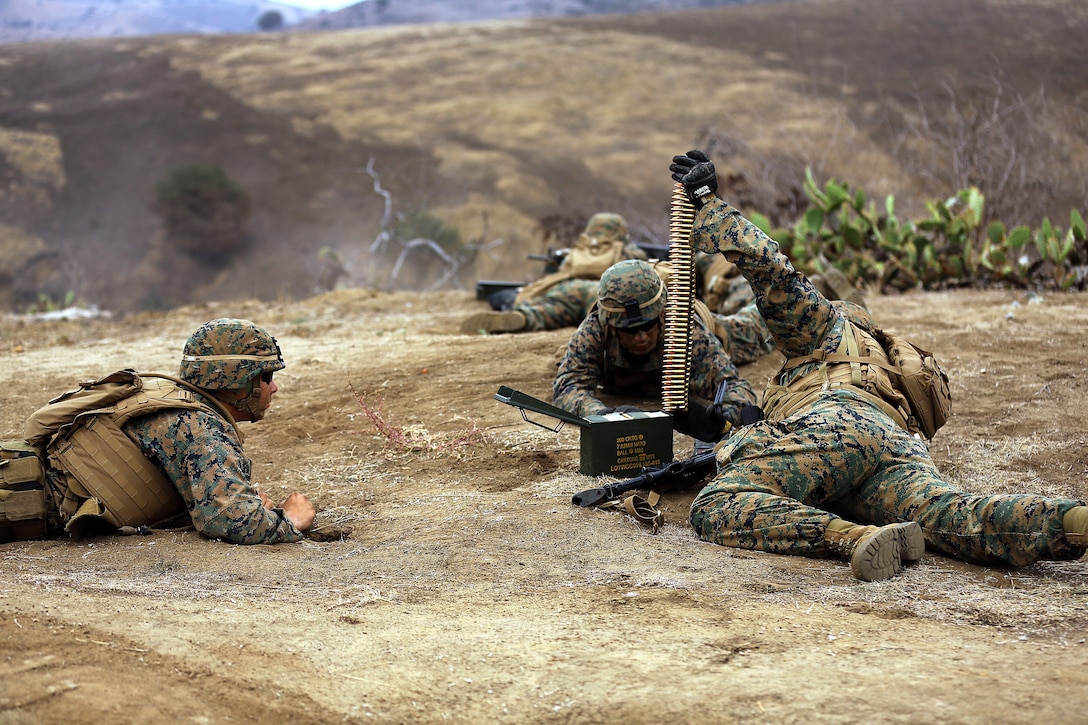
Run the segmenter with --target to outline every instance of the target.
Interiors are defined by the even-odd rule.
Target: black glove
[[[694,401],[689,401],[687,409],[672,412],[675,430],[698,440],[709,442],[718,442],[725,433],[727,419],[721,406],[717,404],[706,406]]]
[[[672,173],[672,178],[683,185],[688,196],[696,208],[700,209],[703,205],[705,198],[715,193],[717,189],[717,179],[714,164],[704,152],[697,149],[689,150],[686,155],[674,156],[669,168]]]
[[[626,405],[620,405],[613,408],[607,408],[600,414],[614,413],[612,412],[621,413],[629,413],[642,412],[642,410],[636,406]]]
[[[516,301],[518,293],[518,289],[511,288],[496,291],[487,297],[487,301],[494,311],[506,311],[512,309]]]

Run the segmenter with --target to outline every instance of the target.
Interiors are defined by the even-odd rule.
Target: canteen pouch
[[[0,543],[22,540],[44,539],[47,534],[44,469],[41,450],[21,440],[0,440]]]

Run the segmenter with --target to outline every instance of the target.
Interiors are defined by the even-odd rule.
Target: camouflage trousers
[[[846,389],[824,393],[814,404],[781,421],[765,420],[739,430],[718,452],[718,473],[691,504],[690,521],[701,539],[719,544],[776,553],[815,556],[825,555],[824,533],[830,521],[839,517],[858,524],[882,525],[913,520],[922,527],[928,548],[954,558],[985,564],[1027,565],[1040,560],[1067,560],[1082,557],[1086,549],[1065,542],[1062,519],[1066,512],[1083,501],[1023,494],[977,495],[958,490],[942,480],[924,443],[893,423],[885,413]]]
[[[739,365],[750,363],[769,353],[775,349],[773,339],[769,329],[760,313],[754,301],[730,315],[714,315],[717,327],[715,331],[734,364]]]
[[[512,309],[522,313],[526,319],[525,331],[537,331],[576,327],[580,324],[597,298],[600,281],[575,278],[562,281],[549,288],[541,295],[530,300],[515,304]]]
[[[755,301],[755,295],[749,283],[744,277],[739,276],[728,284],[725,293],[717,303],[715,311],[720,315],[731,315],[735,314],[748,305]]]

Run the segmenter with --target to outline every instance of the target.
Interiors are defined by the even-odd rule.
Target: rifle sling
[[[660,499],[660,494],[656,491],[650,491],[645,498],[637,494],[633,494],[622,501],[616,499],[608,501],[597,507],[601,509],[614,509],[622,511],[635,519],[638,523],[650,527],[655,535],[665,520],[664,513],[656,507]]]

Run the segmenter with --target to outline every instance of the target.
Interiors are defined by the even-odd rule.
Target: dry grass
[[[10,91],[0,121],[6,138],[33,136],[64,152],[65,194],[20,206],[19,225],[67,255],[69,269],[51,284],[106,307],[126,309],[248,294],[267,299],[311,294],[320,276],[319,251],[333,249],[348,267],[347,285],[389,282],[365,251],[377,234],[383,206],[364,170],[372,163],[400,213],[423,208],[459,229],[464,239],[504,240],[500,249],[457,277],[467,287],[477,278],[524,278],[540,271],[525,255],[543,251],[541,220],[562,217],[576,226],[602,208],[622,213],[639,238],[663,241],[671,180],[665,175],[668,157],[697,144],[713,149],[733,202],[790,223],[804,202],[799,188],[805,166],[881,198],[894,194],[902,218],[922,216],[927,200],[949,197],[964,182],[991,184],[1016,203],[993,204],[1036,225],[1045,214],[1061,223],[1088,198],[1088,119],[1081,94],[1088,61],[1078,50],[1085,22],[1078,2],[895,0],[805,0],[672,13],[380,28],[337,32],[108,40],[70,44],[0,46],[0,74]],[[217,276],[159,242],[145,196],[170,164],[191,162],[194,156],[215,158],[256,200],[251,233],[261,255]],[[975,134],[993,153],[977,154],[962,138],[981,122],[1009,126]],[[110,276],[136,258],[142,262],[136,278],[118,286]],[[105,158],[124,159],[110,186],[99,183]],[[1024,115],[1005,114],[1022,103],[1034,134],[1016,134]],[[62,110],[71,104],[87,110],[73,117]],[[1009,159],[1018,178],[1004,178]]]

